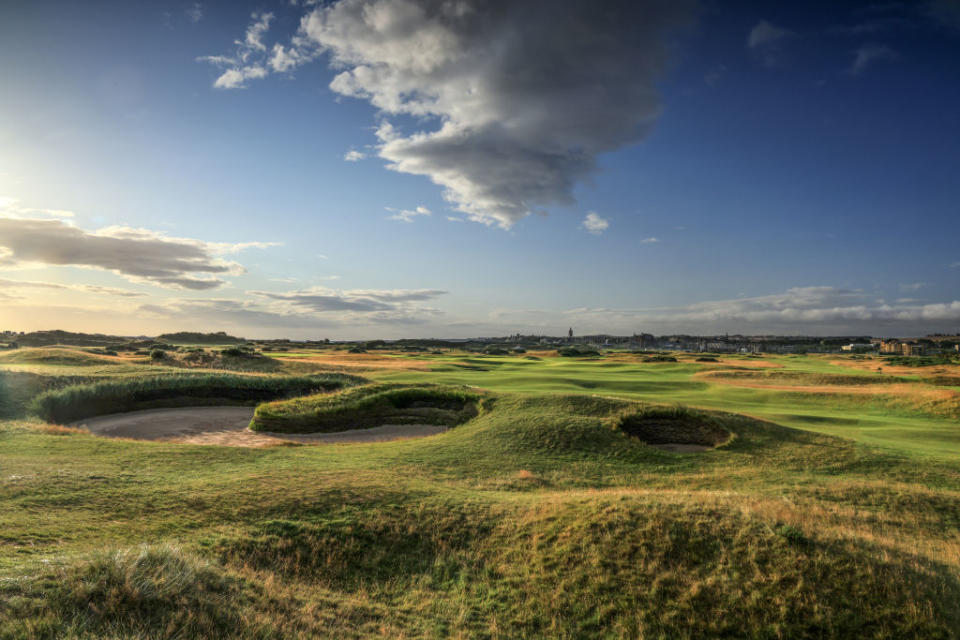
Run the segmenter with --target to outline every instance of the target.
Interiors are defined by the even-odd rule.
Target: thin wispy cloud
[[[367,157],[365,153],[355,150],[349,150],[344,156],[344,160],[348,162],[357,162],[366,158]]]
[[[195,2],[186,9],[185,12],[187,18],[190,22],[195,24],[199,22],[203,19],[204,15],[203,7],[201,3]]]
[[[892,304],[874,300],[864,291],[826,286],[795,287],[778,294],[701,302],[688,305],[629,309],[617,308],[577,308],[560,311],[539,310],[533,315],[520,310],[513,312],[501,311],[499,320],[506,323],[530,321],[534,318],[547,318],[558,326],[575,325],[625,331],[642,329],[653,332],[680,332],[696,334],[712,334],[733,328],[737,331],[750,333],[835,335],[855,333],[870,334],[914,332],[917,327],[939,327],[951,331],[960,320],[960,301],[924,304],[912,299],[903,299]]]
[[[422,216],[429,216],[433,213],[425,207],[418,206],[414,209],[408,210],[401,210],[387,207],[387,210],[394,213],[386,218],[390,220],[396,220],[408,223],[414,222],[415,218]]]
[[[892,62],[900,59],[900,54],[888,46],[875,44],[863,46],[856,50],[853,61],[846,71],[852,75],[858,75],[864,72],[868,68],[880,62]]]
[[[274,16],[271,12],[254,12],[251,16],[252,21],[245,32],[243,40],[235,40],[236,51],[230,55],[211,55],[198,57],[197,61],[211,64],[224,69],[214,82],[213,87],[220,89],[236,89],[245,88],[248,80],[265,78],[269,73],[264,55],[267,49],[263,39],[269,28]]]
[[[7,196],[5,197],[0,197],[0,217],[13,218],[54,218],[67,219],[74,218],[76,214],[71,210],[44,208],[24,207],[17,198]]]
[[[113,287],[94,285],[84,285],[31,281],[25,281],[4,279],[0,279],[0,290],[40,289],[55,290],[70,290],[88,293],[124,297],[143,297],[147,294]]]
[[[249,248],[263,248],[271,244],[259,242],[234,244],[205,242],[191,239],[170,237],[155,231],[119,226],[112,226],[89,232],[62,220],[0,217],[0,269],[15,269],[33,266],[69,266],[110,271],[133,281],[180,289],[205,290],[217,288],[224,284],[223,276],[242,274],[245,270],[240,264],[225,260],[221,256]]]

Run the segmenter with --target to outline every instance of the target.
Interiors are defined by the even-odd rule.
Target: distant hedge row
[[[187,403],[208,404],[238,403],[251,404],[283,398],[335,390],[365,382],[363,378],[342,374],[276,377],[223,374],[208,374],[192,376],[181,375],[134,378],[71,386],[41,393],[30,402],[30,411],[48,422],[65,423],[99,415],[165,406],[182,406]]]

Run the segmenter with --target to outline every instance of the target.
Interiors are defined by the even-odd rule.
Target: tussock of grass
[[[368,428],[386,424],[435,424],[452,426],[466,421],[477,415],[481,396],[466,389],[431,385],[396,385],[383,384],[357,387],[332,394],[324,394],[267,403],[258,406],[250,426],[252,430],[287,433],[331,432],[361,428]]]
[[[220,638],[272,636],[269,625],[251,623],[251,603],[242,581],[229,575],[221,568],[176,546],[144,546],[98,553],[89,559],[61,567],[36,579],[9,583],[0,586],[0,626],[3,638]]]
[[[63,424],[92,416],[166,406],[182,406],[189,404],[255,403],[286,396],[301,395],[337,389],[360,382],[361,378],[340,374],[297,377],[269,377],[222,374],[208,374],[192,376],[162,376],[146,378],[134,378],[72,386],[42,393],[30,402],[30,411],[46,420]]]

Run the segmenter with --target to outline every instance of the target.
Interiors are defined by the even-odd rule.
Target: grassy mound
[[[32,364],[78,366],[97,366],[118,364],[118,360],[113,357],[100,355],[74,349],[50,347],[39,347],[37,348],[26,348],[0,353],[0,364]]]
[[[70,386],[62,389],[44,392],[30,402],[30,411],[48,421],[62,423],[99,415],[152,408],[204,404],[250,404],[278,398],[335,390],[362,382],[362,378],[341,374],[294,377],[243,376],[219,373],[193,376],[161,376],[146,378],[130,378],[85,385]]]
[[[214,547],[228,565],[254,568],[317,588],[359,594],[393,604],[408,636],[422,635],[428,619],[435,636],[562,638],[642,637],[663,638],[746,637],[833,638],[866,637],[947,638],[960,618],[956,598],[960,593],[958,579],[934,566],[917,566],[908,559],[840,540],[819,540],[808,531],[745,515],[735,506],[638,500],[625,496],[552,500],[493,509],[481,504],[398,505],[348,509],[307,520],[269,520],[236,537],[220,539]]]
[[[250,428],[257,431],[288,433],[333,432],[351,429],[367,428],[388,424],[432,424],[452,426],[467,421],[478,414],[481,395],[462,388],[426,385],[378,384],[353,388],[334,394],[317,395],[267,403],[257,407]]]
[[[705,414],[691,411],[683,407],[645,407],[639,411],[625,415],[619,421],[617,426],[627,434],[649,444],[655,445],[664,444],[682,444],[715,447],[728,441],[733,436],[729,431]]]
[[[247,626],[243,610],[246,604],[241,581],[228,575],[220,568],[174,547],[144,547],[101,553],[88,560],[63,568],[36,581],[5,585],[5,598],[0,598],[0,619],[7,618],[2,637],[47,638],[80,637],[115,638],[196,638],[233,637]]]

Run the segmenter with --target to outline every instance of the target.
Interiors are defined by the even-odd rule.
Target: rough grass
[[[900,384],[914,382],[910,379],[886,375],[852,375],[819,373],[798,371],[764,370],[720,369],[702,372],[699,376],[703,378],[745,380],[780,385],[819,386],[851,386]]]
[[[118,358],[94,354],[75,349],[55,347],[39,347],[37,348],[23,348],[6,352],[0,354],[0,364],[29,364],[83,366],[95,366],[107,364],[117,364]]]
[[[626,495],[523,502],[496,509],[483,505],[440,505],[424,508],[348,509],[307,520],[270,520],[254,526],[242,535],[213,542],[217,555],[230,566],[273,573],[323,589],[372,594],[398,604],[398,617],[407,612],[433,619],[436,636],[570,638],[617,637],[689,638],[742,637],[832,638],[865,637],[950,637],[945,621],[955,619],[958,583],[935,566],[917,566],[908,559],[846,542],[821,540],[813,532],[745,515],[732,505],[704,505],[635,500]]]
[[[209,562],[171,546],[141,546],[97,553],[90,558],[60,567],[34,580],[0,586],[0,618],[10,622],[4,630],[6,637],[52,638],[79,637],[129,638],[136,637],[192,638],[211,637],[228,637],[236,631],[249,631],[243,612],[245,600],[241,581]]]
[[[481,396],[477,393],[461,388],[426,385],[368,385],[345,390],[334,394],[320,394],[267,403],[258,406],[250,426],[252,430],[286,433],[331,432],[390,424],[435,424],[453,426],[476,416]]]
[[[454,390],[477,397],[482,409],[474,418],[431,438],[388,443],[244,449],[105,439],[33,420],[0,421],[0,638],[10,638],[722,638],[957,638],[960,620],[960,464],[954,454],[956,423],[927,417],[886,417],[845,394],[776,393],[689,380],[702,366],[691,363],[638,364],[564,359],[482,358],[486,371],[457,370],[460,355],[435,359],[437,371],[401,374],[415,379],[498,386],[499,391]],[[660,419],[705,421],[737,436],[721,447],[691,456],[661,451],[625,434],[618,425],[628,415]],[[886,450],[736,414],[787,414],[811,428],[882,430],[894,421],[901,432],[886,439]],[[393,385],[369,385],[322,397],[322,402],[352,410],[389,389],[435,390],[452,387],[412,385],[409,379]],[[813,373],[837,373],[817,359],[776,359]],[[654,403],[692,399],[715,403],[723,413]],[[944,456],[911,449],[913,439],[943,442]]]
[[[29,407],[32,413],[50,422],[70,422],[93,416],[167,406],[184,406],[188,404],[231,403],[254,403],[272,399],[339,389],[362,381],[362,379],[341,374],[332,374],[304,377],[280,377],[242,376],[226,374],[208,374],[192,376],[169,376],[126,379],[71,386],[42,393],[31,401]]]

